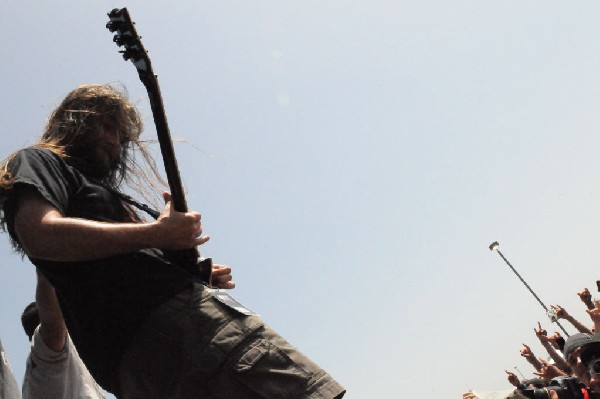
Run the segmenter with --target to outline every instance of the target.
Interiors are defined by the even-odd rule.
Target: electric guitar
[[[131,60],[137,70],[140,79],[146,88],[149,98],[167,178],[171,192],[173,207],[177,212],[187,212],[188,208],[170,134],[157,77],[153,71],[150,59],[144,47],[126,8],[114,9],[108,13],[109,21],[106,26],[109,31],[115,34],[113,40],[118,46],[124,49],[120,51],[125,61]],[[177,263],[197,276],[198,270],[203,281],[211,285],[212,261],[208,258],[198,262],[200,255],[197,248],[188,250],[170,251],[167,255]]]

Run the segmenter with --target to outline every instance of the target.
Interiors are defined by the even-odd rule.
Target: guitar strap
[[[141,203],[135,200],[131,197],[114,189],[106,188],[119,197],[125,202],[135,207],[151,216],[152,218],[156,219],[160,216],[160,212],[152,208],[146,204]]]
[[[141,203],[133,199],[132,197],[125,194],[98,181],[94,179],[93,180],[95,183],[103,187],[118,197],[123,201],[129,204],[146,213],[154,219],[158,219],[160,212],[152,208],[146,204]]]

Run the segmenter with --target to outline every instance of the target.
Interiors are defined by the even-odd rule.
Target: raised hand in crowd
[[[541,324],[538,320],[538,326],[536,329],[534,326],[534,331],[536,335],[541,342],[542,338],[543,337],[547,342],[547,331],[541,327]]]
[[[470,390],[462,395],[462,399],[479,399],[479,396],[471,390]]]
[[[550,381],[554,378],[562,376],[567,376],[568,374],[558,368],[558,367],[543,360],[541,360],[542,364],[541,372],[536,372],[532,373],[546,381]]]
[[[592,296],[588,288],[583,288],[585,289],[581,292],[577,293],[581,300],[586,306],[587,308],[591,310],[591,309],[595,308],[595,306],[592,299]]]
[[[596,305],[593,309],[588,309],[587,312],[592,320],[594,324],[594,331],[600,331],[600,301],[596,301]],[[592,333],[589,334],[592,335]]]
[[[554,361],[557,368],[558,368],[566,373],[571,373],[571,369],[569,365],[560,354],[559,354],[551,343],[546,331],[541,326],[541,324],[538,320],[538,327],[534,329],[536,335],[550,356]]]
[[[523,343],[523,347],[520,351],[521,356],[523,356],[537,371],[541,371],[543,365],[539,359],[534,355],[529,346]]]
[[[560,333],[555,331],[552,335],[548,336],[548,339],[555,349],[561,352],[562,352],[565,342],[564,338],[560,335]]]
[[[513,373],[508,371],[509,370],[505,370],[505,371],[508,376],[508,381],[509,383],[517,388],[519,388],[521,384],[521,382],[517,376]]]
[[[555,311],[557,318],[566,320],[576,328],[579,332],[588,334],[592,334],[591,330],[573,317],[568,313],[565,309],[558,305],[551,305],[551,308]],[[581,297],[582,293],[578,293]],[[589,291],[586,292],[589,294]],[[591,299],[591,294],[590,297]]]

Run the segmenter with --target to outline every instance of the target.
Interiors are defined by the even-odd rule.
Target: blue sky
[[[536,301],[488,245],[499,239],[501,249],[546,304],[560,304],[582,321],[590,322],[576,293],[586,286],[595,293],[600,229],[600,172],[598,155],[600,118],[600,6],[597,2],[521,1],[264,1],[90,2],[25,0],[0,4],[2,48],[0,114],[3,134],[1,158],[39,137],[49,112],[69,90],[82,83],[123,82],[145,117],[147,138],[154,137],[150,108],[133,66],[122,61],[105,26],[108,10],[127,5],[148,50],[160,82],[190,207],[202,213],[205,232],[213,236],[201,252],[235,268],[235,297],[259,313],[275,329],[329,371],[349,389],[348,398],[451,398],[470,388],[483,392],[509,388],[503,370],[517,367],[527,376],[532,371],[519,355],[520,343],[529,343],[537,354],[544,354],[532,331],[538,320],[554,332]],[[18,378],[22,378],[28,345],[19,323],[20,312],[34,297],[34,269],[10,250],[6,239],[0,241],[0,336]]]

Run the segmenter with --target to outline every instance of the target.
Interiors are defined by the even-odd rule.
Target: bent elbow
[[[55,256],[56,249],[52,243],[57,239],[57,235],[53,231],[52,225],[46,221],[25,220],[27,218],[17,218],[15,221],[15,231],[21,246],[28,257],[35,259],[52,260]]]
[[[40,235],[40,237],[32,237],[27,234],[20,234],[19,239],[20,244],[27,256],[32,259],[51,260],[52,257],[51,252],[45,243],[43,235]]]

